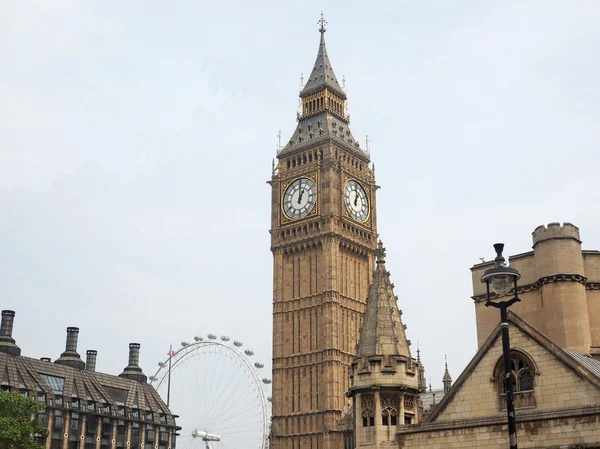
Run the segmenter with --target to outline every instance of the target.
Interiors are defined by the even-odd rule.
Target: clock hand
[[[354,202],[354,206],[357,206],[357,203],[359,195],[357,191],[356,194]]]
[[[302,186],[300,182],[300,189],[301,187],[300,193],[298,199],[298,204],[302,203],[301,202],[304,191],[304,188],[303,190]]]

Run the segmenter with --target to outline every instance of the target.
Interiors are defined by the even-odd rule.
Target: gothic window
[[[382,416],[382,424],[385,426],[397,426],[397,417],[398,415],[396,405],[397,400],[392,396],[384,396],[381,398]]]
[[[374,403],[372,397],[365,397],[361,399],[362,417],[363,427],[374,427],[375,424],[374,419]]]
[[[534,391],[535,387],[534,382],[534,377],[537,371],[535,367],[534,362],[527,354],[517,350],[513,350],[510,357],[511,369],[511,375],[514,397],[515,408],[536,407]],[[506,409],[506,394],[504,380],[504,365],[502,356],[497,363],[494,372],[494,377],[496,381],[501,409]]]

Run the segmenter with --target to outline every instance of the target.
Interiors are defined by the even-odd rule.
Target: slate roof
[[[322,27],[320,42],[317,57],[312,71],[305,85],[300,94],[302,98],[318,91],[322,88],[325,87],[338,94],[342,99],[346,99],[346,95],[339,83],[331,65],[327,51],[324,36],[325,31]]]
[[[321,137],[328,137],[350,146],[362,153],[359,142],[353,136],[347,123],[329,112],[325,111],[322,113],[304,118],[300,120],[293,134],[288,143],[286,148],[301,143],[306,142],[315,141]]]
[[[597,360],[588,355],[578,353],[569,349],[565,349],[563,350],[579,363],[584,366],[592,373],[600,379],[600,361]]]
[[[13,391],[27,391],[29,395],[36,396],[45,395],[47,404],[51,406],[56,402],[57,397],[61,398],[64,404],[70,404],[72,398],[80,398],[82,410],[89,404],[95,404],[96,410],[100,410],[107,405],[118,408],[119,406],[153,412],[153,421],[158,424],[175,425],[173,416],[154,388],[150,384],[103,373],[90,371],[22,356],[0,352],[0,380],[2,387],[10,386]]]

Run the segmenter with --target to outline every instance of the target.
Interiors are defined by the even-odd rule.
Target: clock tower
[[[326,21],[321,17],[319,23],[320,40],[317,57],[311,74],[301,91],[297,127],[286,145],[278,150],[278,161],[270,182],[272,190],[271,247],[274,259],[273,272],[273,364],[272,421],[270,444],[271,449],[342,449],[344,442],[338,423],[348,408],[349,370],[355,356],[370,283],[372,279],[377,241],[375,197],[376,185],[368,151],[360,147],[349,129],[345,90],[339,83],[333,71],[324,40]]]

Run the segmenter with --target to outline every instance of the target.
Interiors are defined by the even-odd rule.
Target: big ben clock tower
[[[351,134],[346,107],[346,93],[339,84],[331,66],[324,40],[326,23],[321,16],[319,49],[312,73],[300,93],[301,109],[298,114],[298,124],[290,140],[277,154],[278,163],[270,182],[272,190],[271,249],[274,257],[273,276],[273,367],[272,422],[270,444],[271,449],[343,449],[343,440],[337,425],[347,408],[348,371],[354,357],[374,266],[374,253],[377,243],[374,172],[369,168],[370,158]]]

